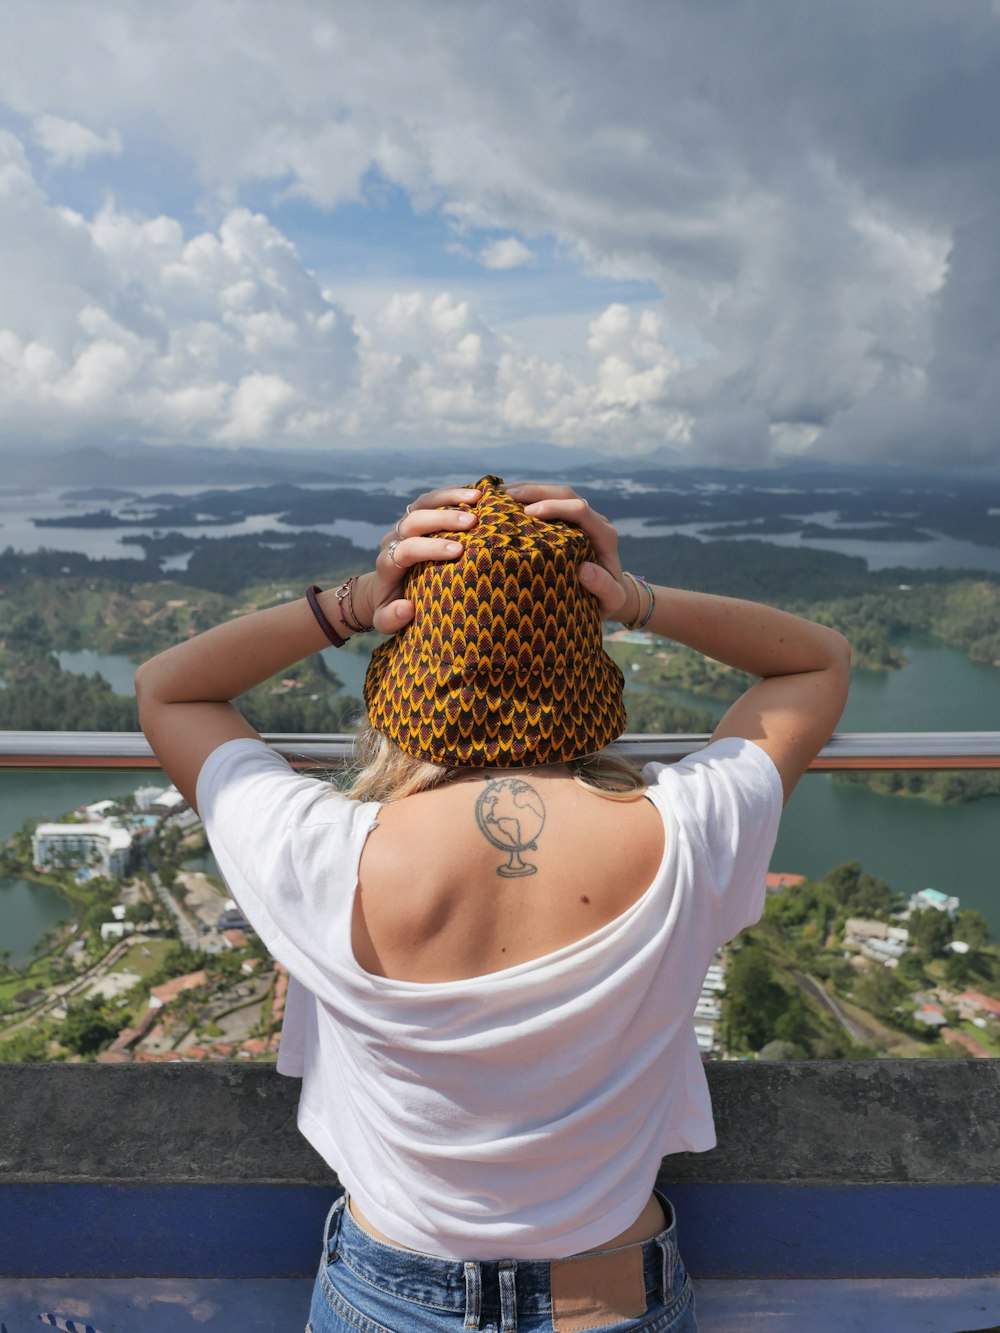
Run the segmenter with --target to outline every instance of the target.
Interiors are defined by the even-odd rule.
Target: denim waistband
[[[388,1244],[373,1237],[358,1224],[346,1206],[347,1196],[341,1195],[329,1212],[324,1237],[324,1261],[328,1264],[343,1260],[361,1279],[399,1299],[465,1315],[465,1328],[478,1329],[484,1308],[500,1311],[504,1328],[514,1327],[515,1310],[523,1314],[546,1314],[551,1310],[550,1261],[516,1259],[465,1261],[442,1258]],[[668,1199],[656,1189],[668,1225],[653,1238],[621,1249],[641,1249],[647,1298],[666,1302],[671,1299],[678,1262],[675,1215]]]

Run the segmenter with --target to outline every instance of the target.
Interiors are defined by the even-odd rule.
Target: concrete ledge
[[[664,1161],[665,1176],[676,1182],[772,1182],[785,1184],[1000,1183],[1000,1061],[882,1061],[857,1062],[719,1063],[707,1067],[720,1146],[708,1153],[672,1155]],[[0,1065],[0,1182],[139,1182],[336,1184],[336,1178],[297,1131],[295,1117],[300,1083],[277,1075],[271,1065]]]
[[[663,1179],[678,1210],[682,1251],[696,1278],[968,1278],[1000,1275],[1000,1061],[719,1064],[708,1067],[721,1146],[706,1154],[678,1154],[663,1161]],[[339,1187],[334,1175],[299,1135],[294,1121],[299,1085],[264,1065],[72,1066],[7,1065],[0,1075],[0,1277],[305,1278],[315,1271],[322,1218]]]

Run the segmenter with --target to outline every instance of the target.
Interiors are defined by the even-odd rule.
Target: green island
[[[0,553],[0,589],[4,610],[0,655],[0,729],[135,729],[134,702],[115,694],[99,675],[84,678],[61,670],[54,654],[86,648],[138,662],[173,643],[231,617],[298,596],[308,581],[327,585],[366,568],[371,555],[342,538],[308,531],[196,540],[173,533],[138,539],[145,549],[144,559],[95,560],[73,552]],[[714,541],[674,536],[621,539],[622,562],[658,583],[761,600],[835,626],[850,638],[856,667],[889,672],[907,665],[902,642],[917,635],[959,647],[976,661],[1000,664],[1000,576],[941,569],[868,571],[864,561],[832,552],[778,547],[761,541]],[[678,706],[673,690],[727,704],[745,688],[747,678],[684,648],[661,643],[653,654],[644,640],[615,644],[615,655],[630,676],[630,726],[652,731],[704,730],[692,724],[692,706]],[[318,655],[240,701],[257,727],[279,730],[345,730],[358,712],[358,703],[346,701],[335,678]],[[191,556],[186,568],[165,573],[159,562],[180,547]]]

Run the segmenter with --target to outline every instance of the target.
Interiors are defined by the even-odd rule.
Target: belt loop
[[[480,1329],[482,1285],[480,1264],[476,1262],[465,1262],[464,1267],[466,1299],[465,1320],[463,1328],[476,1330]]]
[[[337,1254],[337,1246],[343,1210],[346,1204],[347,1197],[344,1192],[334,1200],[328,1213],[324,1227],[323,1256],[323,1263],[328,1264],[335,1261]]]
[[[517,1304],[515,1275],[516,1271],[516,1260],[506,1259],[499,1262],[499,1280],[501,1315],[501,1333],[516,1333],[517,1325]]]
[[[662,1233],[654,1239],[662,1254],[662,1294],[661,1298],[665,1304],[671,1300],[673,1291],[674,1279],[674,1247],[673,1242]]]

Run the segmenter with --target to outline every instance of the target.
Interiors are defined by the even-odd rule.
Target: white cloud
[[[0,136],[0,179],[7,180],[7,196],[0,199],[0,246],[8,238],[18,264],[0,269],[0,409],[9,425],[54,438],[71,438],[85,429],[154,440],[281,443],[350,439],[376,442],[547,437],[567,444],[613,440],[624,449],[683,437],[683,420],[668,406],[669,386],[680,362],[662,338],[660,315],[614,304],[591,322],[585,372],[528,352],[488,324],[469,301],[445,291],[392,292],[363,324],[306,270],[294,245],[264,215],[231,208],[216,227],[188,236],[177,218],[145,217],[106,205],[92,218],[46,201],[15,138]],[[38,318],[38,282],[50,275],[44,318]]]
[[[1000,27],[981,0],[954,0],[948,7],[905,0],[803,7],[781,0],[766,24],[755,6],[719,7],[687,0],[666,6],[584,0],[568,5],[341,0],[333,10],[316,0],[218,5],[179,0],[164,13],[118,0],[79,0],[53,23],[45,5],[0,6],[0,103],[32,126],[54,161],[79,165],[138,137],[191,172],[211,227],[186,240],[173,218],[135,218],[110,208],[93,220],[41,203],[22,154],[0,143],[0,198],[33,201],[1,225],[0,321],[18,337],[24,386],[36,382],[48,353],[67,369],[84,350],[75,315],[94,304],[135,336],[85,363],[92,413],[102,400],[144,411],[150,384],[205,430],[332,431],[343,417],[353,432],[469,429],[547,431],[553,439],[590,438],[604,420],[632,444],[685,432],[703,457],[766,457],[779,439],[865,456],[996,457],[997,302],[983,297],[1000,286],[997,216]],[[329,208],[365,199],[374,179],[404,189],[416,211],[439,208],[484,267],[526,267],[532,251],[518,236],[543,237],[586,271],[658,284],[667,322],[653,335],[608,314],[590,334],[592,360],[566,365],[506,343],[460,297],[428,292],[366,311],[363,331],[342,308],[332,310],[288,242],[260,212],[238,207],[249,186]],[[292,398],[267,408],[229,401],[255,373],[291,385]],[[381,385],[385,402],[365,403],[363,384]]]
[[[515,236],[507,236],[496,240],[485,246],[479,253],[479,261],[488,269],[511,269],[532,263],[535,259],[534,252]]]
[[[122,148],[122,140],[117,130],[112,128],[103,137],[77,121],[49,114],[43,114],[35,118],[32,127],[35,138],[47,154],[52,165],[59,167],[67,166],[80,167],[90,158],[103,155],[120,155]]]

